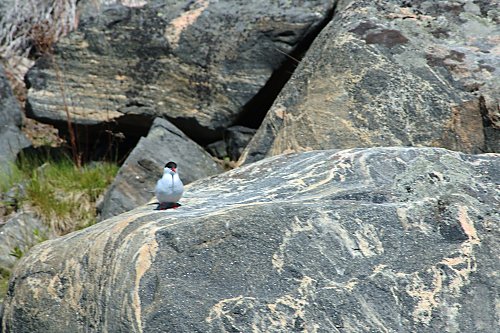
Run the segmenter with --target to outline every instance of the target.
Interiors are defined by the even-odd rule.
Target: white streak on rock
[[[173,48],[177,48],[180,39],[181,33],[194,23],[201,14],[209,5],[209,0],[197,0],[196,3],[199,7],[194,9],[187,11],[180,16],[170,22],[169,26],[165,29],[164,35],[172,46]]]
[[[309,231],[312,231],[314,227],[313,227],[312,223],[309,219],[305,222],[300,221],[295,215],[294,220],[295,220],[292,224],[291,229],[287,229],[285,230],[282,243],[280,244],[277,252],[273,254],[272,259],[272,263],[275,268],[281,273],[283,270],[285,253],[287,248],[289,244],[298,233]]]

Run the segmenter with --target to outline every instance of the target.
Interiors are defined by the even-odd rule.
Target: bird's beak
[[[173,168],[170,169],[175,173],[176,172],[176,168],[173,167]]]

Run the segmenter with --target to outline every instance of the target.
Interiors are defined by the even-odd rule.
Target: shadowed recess
[[[326,18],[314,29],[309,32],[298,44],[290,54],[286,55],[286,59],[282,65],[272,75],[264,86],[260,90],[247,104],[243,106],[242,110],[233,125],[240,125],[255,129],[259,128],[268,111],[285,85],[289,80],[300,62],[317,36],[332,19],[335,15],[337,3],[335,3],[331,10],[327,14]],[[283,53],[283,51],[276,49],[276,53]]]

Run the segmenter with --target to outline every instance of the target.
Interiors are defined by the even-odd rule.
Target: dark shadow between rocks
[[[36,147],[30,146],[21,150],[18,154],[16,160],[16,164],[22,164],[24,159],[27,159],[35,164],[35,166],[41,166],[46,160],[53,161],[59,161],[64,160],[71,159],[71,149],[68,147],[56,147],[44,146]]]
[[[164,117],[184,133],[192,140],[201,146],[205,146],[210,143],[218,140],[222,138],[223,136],[224,129],[222,128],[215,130],[211,130],[207,128],[203,127],[197,122],[195,118],[178,118]]]
[[[127,114],[108,122],[83,124],[72,124],[76,138],[77,151],[83,163],[94,160],[107,160],[114,161],[121,164],[136,145],[140,138],[147,135],[153,121],[151,117]],[[65,121],[56,121],[46,118],[42,118],[34,117],[30,109],[29,103],[27,103],[26,110],[27,116],[40,122],[53,125],[59,131],[59,136],[67,142],[67,147],[59,149],[66,152],[71,156],[70,136],[68,128],[68,123]],[[47,148],[41,149],[43,155],[47,153]]]
[[[334,17],[336,10],[337,3],[335,3],[331,10],[327,14],[326,18],[315,28],[305,35],[290,54],[286,54],[286,59],[283,63],[271,76],[267,82],[260,90],[247,104],[243,106],[242,110],[232,126],[239,125],[255,129],[259,128],[268,111],[285,85],[289,80],[300,62],[318,35],[323,29]],[[276,53],[285,53],[276,48]]]

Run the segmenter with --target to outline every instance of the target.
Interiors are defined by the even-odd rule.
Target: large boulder
[[[115,179],[109,188],[100,206],[100,218],[105,219],[132,209],[147,202],[151,199],[156,182],[162,175],[165,164],[169,161],[174,161],[178,164],[180,176],[185,185],[195,180],[213,175],[223,171],[221,166],[214,162],[210,155],[178,129],[166,120],[157,117],[154,122],[147,136],[141,139],[121,167]]]
[[[338,4],[334,18],[317,37],[290,80],[281,92],[253,140],[243,154],[241,162],[247,163],[284,152],[323,149],[402,145],[407,146],[438,146],[470,153],[500,151],[500,53],[497,48],[500,37],[500,2],[491,0],[469,1],[411,1],[385,0],[374,3],[370,0],[341,0]]]
[[[141,126],[141,120],[156,117],[168,118],[184,131],[188,129],[197,140],[212,140],[221,136],[223,128],[231,126],[243,108],[264,86],[274,72],[287,60],[287,56],[326,20],[333,6],[334,0],[294,1],[260,1],[155,0],[142,7],[132,8],[119,5],[103,6],[100,14],[83,16],[78,29],[58,43],[53,55],[41,57],[27,75],[30,88],[28,92],[28,105],[31,116],[45,121],[65,123],[67,118],[65,108],[69,109],[74,124],[97,124],[137,115],[135,126]]]
[[[500,155],[468,155],[436,148],[373,148],[365,149],[318,151],[273,157],[190,185],[179,209],[158,211],[146,205],[88,228],[36,246],[18,265],[10,281],[3,319],[3,332],[29,333],[44,332],[307,332],[491,332],[498,324],[498,300],[500,241],[499,193],[496,186],[500,181]]]
[[[12,89],[2,66],[0,64],[0,172],[4,172],[8,169],[8,165],[14,161],[18,153],[24,148],[31,144],[21,131],[20,127],[22,124],[22,112],[18,102],[13,93]]]

